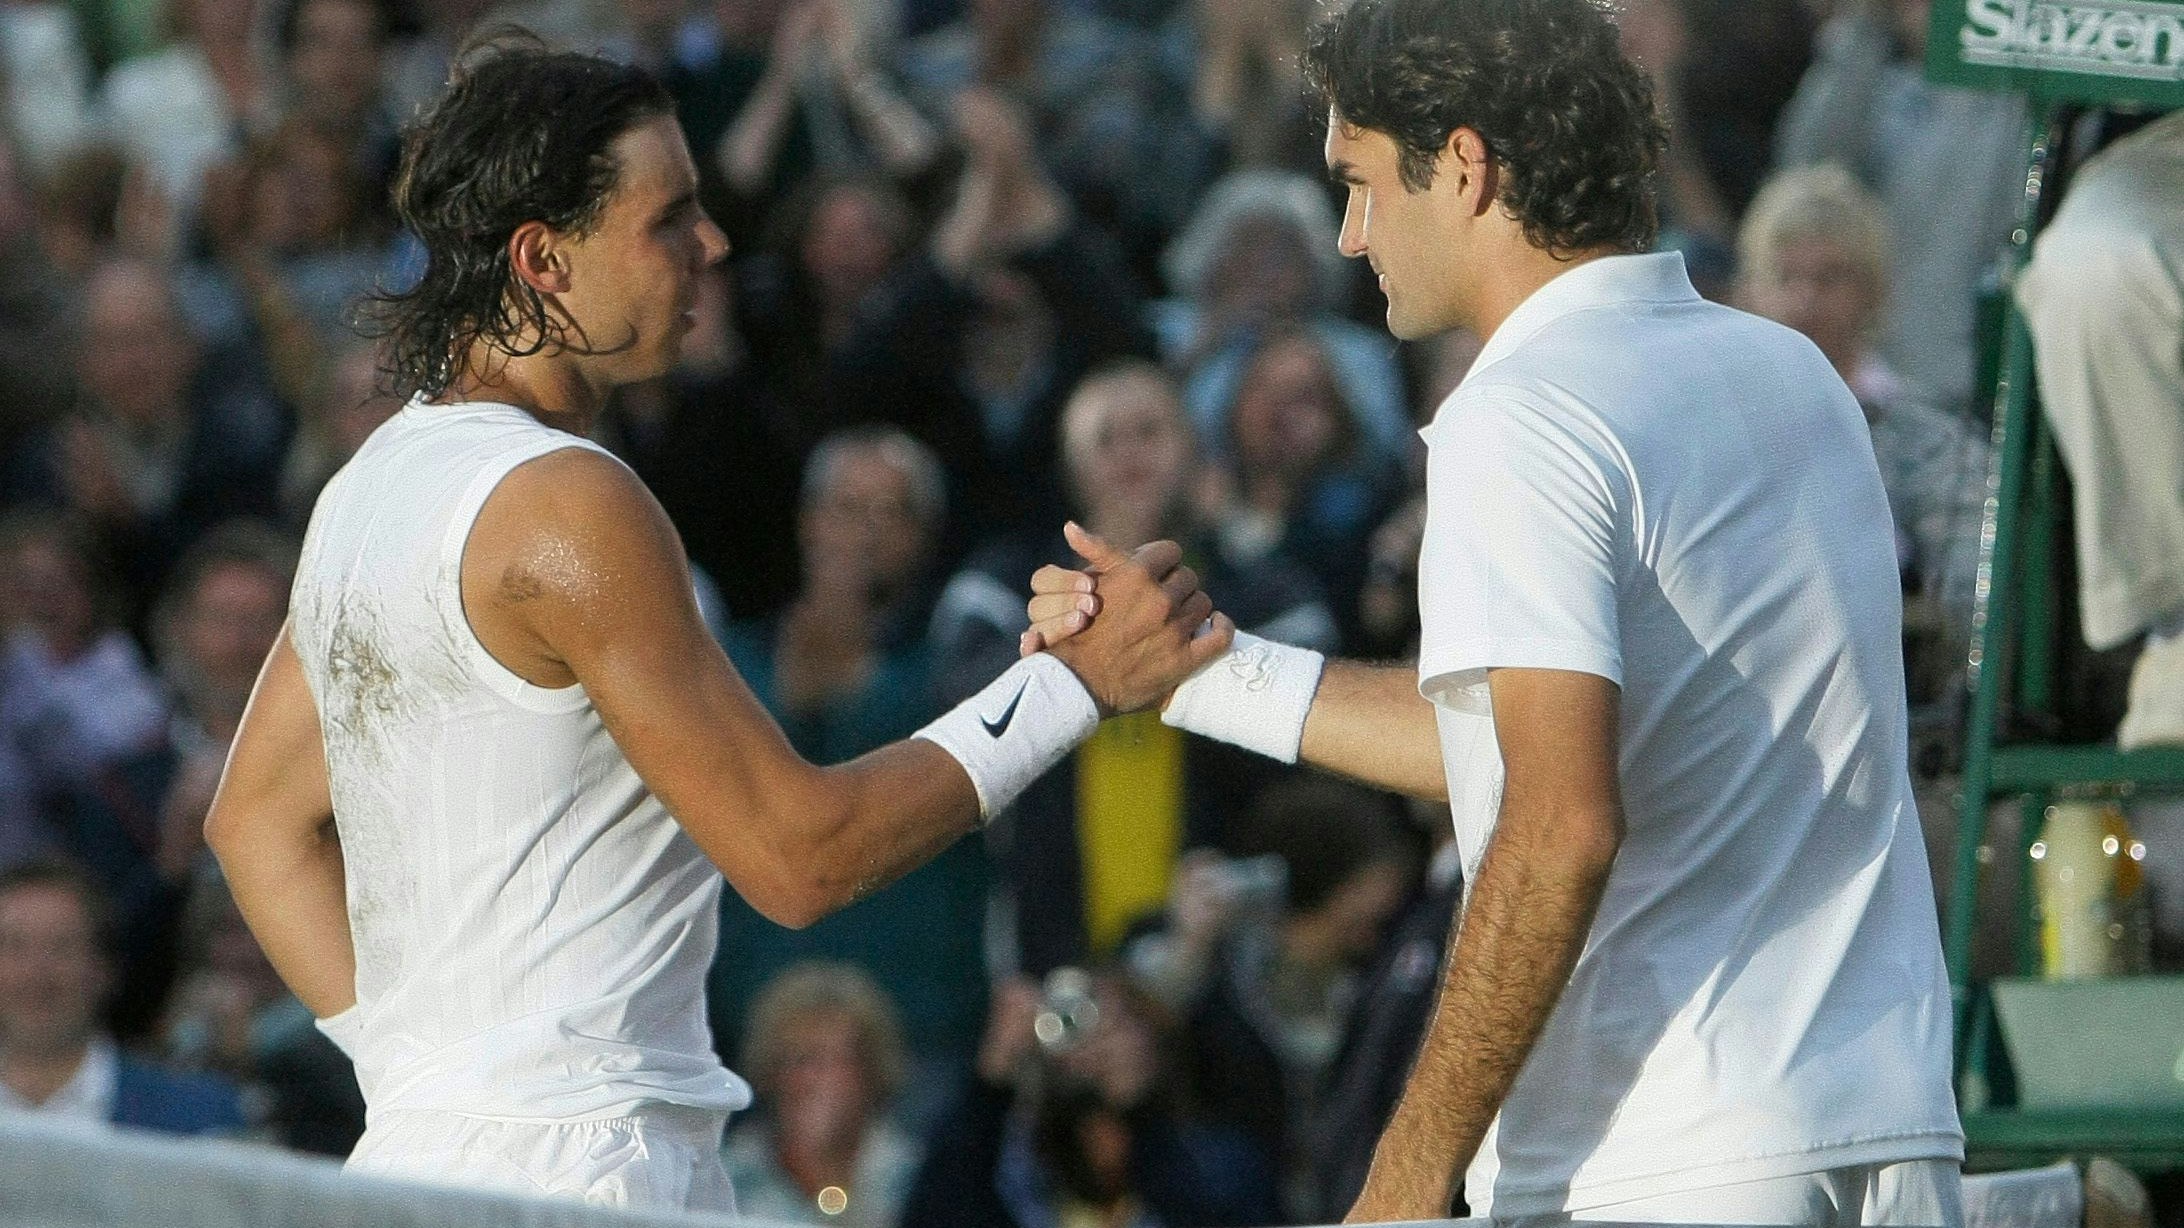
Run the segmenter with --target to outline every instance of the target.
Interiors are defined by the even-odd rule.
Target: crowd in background
[[[1125,544],[1170,536],[1244,629],[1325,650],[1395,659],[1412,646],[1421,504],[1416,429],[1466,370],[1478,338],[1393,343],[1369,275],[1336,253],[1338,210],[1294,65],[1315,0],[0,0],[0,969],[0,1111],[27,1105],[164,1129],[234,1133],[340,1155],[362,1125],[354,1082],[254,946],[202,845],[201,822],[257,668],[281,626],[297,547],[317,489],[402,401],[379,384],[368,302],[416,275],[418,257],[387,205],[403,119],[432,98],[469,33],[490,20],[647,66],[670,86],[714,216],[733,240],[674,373],[616,394],[598,435],[646,480],[680,530],[721,645],[805,756],[836,763],[915,730],[1014,658],[1030,572],[1066,560],[1065,516]],[[1140,717],[1115,720],[992,826],[876,896],[801,932],[778,929],[729,893],[709,1005],[723,1055],[760,1093],[726,1144],[745,1212],[858,1226],[1274,1223],[1340,1218],[1410,1058],[1459,891],[1445,815],[1251,759]],[[1625,44],[1653,77],[1672,135],[1661,179],[1664,232],[1705,291],[1806,332],[1859,396],[1897,521],[1912,692],[1929,768],[1947,766],[1976,583],[1988,432],[1974,390],[1975,306],[2022,192],[2023,102],[1925,83],[1919,0],[1628,0]]]

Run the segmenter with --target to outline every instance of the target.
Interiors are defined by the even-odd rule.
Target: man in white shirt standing
[[[1490,340],[1427,429],[1429,506],[1420,569],[1422,651],[1417,669],[1338,662],[1248,636],[1176,692],[1164,718],[1184,728],[1452,804],[1469,893],[1421,1053],[1381,1140],[1353,1222],[1445,1216],[1460,1173],[1475,1215],[1699,1223],[1957,1224],[1962,1137],[1949,1086],[1951,1009],[1908,768],[1897,576],[1889,510],[1857,403],[1814,346],[1785,328],[1701,300],[1674,254],[1648,255],[1656,225],[1651,177],[1664,140],[1649,87],[1593,0],[1362,0],[1318,29],[1304,63],[1328,109],[1327,164],[1349,194],[1341,251],[1373,262],[1396,336],[1417,339],[1462,326]],[[1027,648],[1068,635],[1098,601],[1087,576],[1051,568],[1038,576]]]

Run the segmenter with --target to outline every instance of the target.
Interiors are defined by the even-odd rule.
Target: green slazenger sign
[[[2184,107],[2184,0],[2098,0],[2082,3],[2059,0],[1934,0],[1928,44],[1927,76],[1943,83],[1987,89],[2022,91],[2047,101],[2125,102],[2157,107]]]

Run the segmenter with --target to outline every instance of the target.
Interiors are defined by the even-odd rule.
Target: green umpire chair
[[[1993,982],[1974,977],[1973,952],[1984,910],[1992,934],[1995,909],[2009,908],[2000,963],[2021,978],[2037,977],[2039,956],[2026,869],[2052,803],[2066,797],[2124,798],[2184,792],[2184,747],[2121,752],[2113,745],[2062,742],[2064,663],[2074,654],[2067,475],[2038,403],[2031,335],[2006,291],[1995,296],[1996,324],[1988,351],[1995,458],[1983,528],[1983,562],[1972,651],[1955,864],[1944,938],[1955,1003],[1958,1089],[1973,1169],[2039,1164],[2064,1156],[2107,1155],[2142,1171],[2184,1169],[2184,1054],[2164,1087],[2155,1079],[2110,1088],[2089,1077],[2075,1103],[2027,1103],[2008,1051],[2090,1056],[2093,1071],[2110,1048],[2120,1052],[2184,1019],[2184,977],[2060,982],[2039,988],[2047,1001],[2039,1026],[2073,1034],[2004,1036],[1998,1028]],[[2021,266],[2086,150],[2075,148],[2088,108],[2165,109],[2184,107],[2184,2],[2050,5],[2016,0],[1935,0],[1927,75],[1949,85],[2022,91],[2034,100],[2023,213],[2005,262],[2004,285]],[[2012,847],[1997,850],[1989,842],[1989,817],[1997,803],[2015,803],[2020,820]],[[2123,34],[2102,35],[2111,16]],[[2096,38],[2074,38],[2091,21]],[[2014,893],[2015,907],[1995,902]]]

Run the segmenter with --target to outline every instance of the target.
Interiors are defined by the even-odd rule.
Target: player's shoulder
[[[627,510],[656,503],[636,473],[611,453],[572,436],[565,446],[548,449],[511,468],[496,490],[492,501],[536,504],[542,513],[560,516],[581,515],[591,511]]]
[[[567,565],[583,564],[595,571],[610,564],[622,569],[645,560],[680,561],[680,543],[661,506],[633,471],[610,454],[578,440],[526,460],[509,471],[481,506],[466,556],[520,563],[557,561]]]

